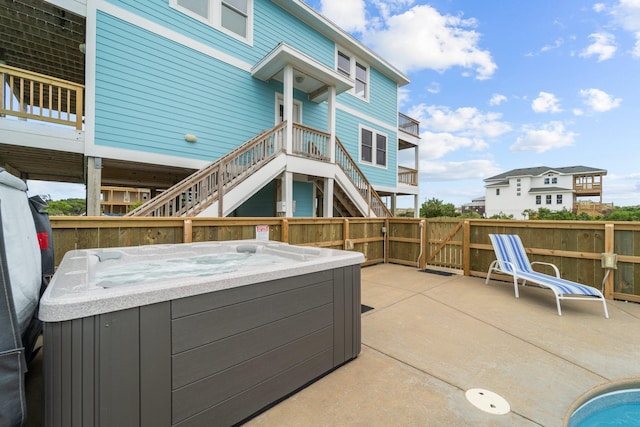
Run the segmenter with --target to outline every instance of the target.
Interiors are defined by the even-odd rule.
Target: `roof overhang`
[[[294,88],[302,91],[308,94],[310,100],[319,103],[328,99],[328,88],[332,86],[336,88],[336,95],[354,88],[354,82],[341,74],[290,46],[285,43],[281,43],[253,66],[251,71],[252,76],[263,81],[275,80],[283,82],[284,78],[284,69],[286,65],[291,65],[294,70]]]

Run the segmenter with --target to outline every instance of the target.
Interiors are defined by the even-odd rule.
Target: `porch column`
[[[333,208],[334,178],[325,178],[324,181],[323,207],[323,217],[328,218],[333,217]]]
[[[336,143],[336,111],[335,107],[336,103],[336,90],[335,86],[330,86],[328,89],[328,131],[330,135],[330,141],[329,154],[331,163],[335,163]]]
[[[289,64],[287,64],[284,69],[283,106],[284,112],[283,116],[287,124],[285,129],[286,147],[286,153],[290,155],[293,151],[293,73],[293,67]]]
[[[420,216],[420,215],[419,208],[420,210],[419,201],[419,195],[414,195],[414,218],[419,218]]]
[[[285,204],[284,212],[284,216],[288,218],[293,217],[293,172],[287,172],[285,171],[282,175],[282,197],[281,201]]]
[[[390,211],[392,212],[393,216],[396,216],[396,209],[397,195],[396,193],[392,193],[390,196]]]
[[[100,212],[101,177],[102,161],[101,157],[87,157],[87,167],[86,190],[86,202],[87,216],[99,216]]]

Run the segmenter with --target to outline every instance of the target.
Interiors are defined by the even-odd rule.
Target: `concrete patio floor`
[[[387,264],[362,268],[362,303],[375,309],[362,314],[362,351],[359,357],[319,380],[246,423],[248,427],[276,426],[561,426],[570,407],[588,391],[608,383],[633,378],[640,380],[640,304],[608,300],[610,319],[604,319],[602,304],[569,300],[562,303],[563,316],[558,316],[553,295],[550,291],[536,288],[520,288],[520,299],[515,299],[512,283],[493,281],[486,287],[483,279],[456,275],[446,276],[421,272],[411,267]],[[465,390],[479,387],[498,394],[508,401],[511,411],[504,415],[492,415],[476,408],[465,397]],[[27,375],[27,391],[29,403],[27,426],[41,426],[41,366],[35,364]]]
[[[572,404],[590,390],[609,383],[632,378],[640,380],[640,304],[608,300],[610,319],[604,319],[602,304],[593,302],[567,301],[562,302],[563,316],[558,316],[553,295],[550,291],[536,288],[520,288],[520,298],[515,300],[512,283],[493,281],[486,287],[483,279],[460,276],[445,276],[421,272],[414,268],[388,264],[362,268],[362,303],[375,309],[362,314],[362,351],[358,358],[321,379],[248,422],[247,426],[527,426],[561,426]],[[509,402],[511,411],[504,415],[493,415],[476,408],[465,397],[465,391],[472,388],[481,388],[497,393]]]

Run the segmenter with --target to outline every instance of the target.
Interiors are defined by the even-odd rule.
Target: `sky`
[[[459,206],[485,194],[484,179],[512,169],[540,166],[561,167],[581,165],[608,170],[603,182],[603,202],[623,206],[640,205],[640,142],[638,136],[640,117],[640,0],[617,0],[598,2],[579,0],[433,0],[307,0],[308,4],[345,30],[408,76],[412,83],[401,88],[399,110],[420,122],[420,203],[432,198]],[[60,183],[61,188],[30,181],[30,194],[48,194],[53,198],[84,197],[84,187]],[[413,156],[399,158],[404,165],[413,166]]]
[[[581,165],[608,170],[603,182],[603,202],[623,206],[640,205],[640,125],[640,0],[620,0],[596,2],[581,0],[433,0],[307,0],[310,5],[407,75],[412,83],[401,88],[399,111],[420,121],[420,203],[432,198],[459,206],[485,194],[483,179],[514,169],[539,166],[560,167]],[[412,166],[413,157],[404,165]]]

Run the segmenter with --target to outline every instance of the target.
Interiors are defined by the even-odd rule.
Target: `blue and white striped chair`
[[[519,298],[518,281],[522,280],[521,285],[525,285],[527,281],[552,290],[556,298],[558,314],[562,315],[561,311],[560,300],[567,299],[594,301],[602,301],[605,317],[609,317],[605,299],[601,292],[593,287],[581,284],[561,278],[558,269],[554,264],[542,262],[530,262],[520,239],[518,235],[489,234],[497,259],[490,264],[485,284],[489,282],[492,272],[509,275],[513,277],[515,293],[515,297]],[[555,277],[550,275],[534,271],[531,266],[535,264],[551,265],[555,272]]]

